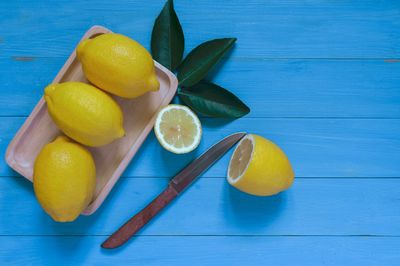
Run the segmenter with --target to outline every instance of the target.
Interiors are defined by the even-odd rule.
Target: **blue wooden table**
[[[235,121],[201,118],[204,129],[203,141],[197,151],[183,156],[173,155],[163,150],[151,134],[102,207],[93,215],[68,224],[54,223],[41,209],[34,196],[31,184],[7,167],[3,158],[0,164],[0,265],[117,265],[121,264],[170,265],[400,265],[400,0],[333,1],[315,0],[302,1],[292,0],[192,1],[176,0],[175,5],[186,36],[186,52],[207,39],[222,37],[237,37],[238,41],[232,53],[210,76],[219,84],[231,90],[251,107],[251,114]],[[152,23],[164,4],[163,0],[80,1],[66,0],[55,1],[0,1],[0,148],[3,155],[9,142],[41,96],[44,88],[55,76],[85,31],[95,23],[130,36],[149,48]],[[244,130],[259,134],[274,141],[285,150],[295,169],[297,179],[290,190],[273,197],[259,198],[246,195],[230,187],[224,178],[230,154],[226,156],[211,169],[126,246],[115,251],[101,250],[100,243],[134,213],[138,211],[165,187],[170,177],[214,142],[231,133]]]

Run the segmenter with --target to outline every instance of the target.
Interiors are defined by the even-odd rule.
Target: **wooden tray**
[[[82,214],[87,215],[93,214],[102,203],[146,138],[153,127],[155,120],[155,116],[159,109],[170,103],[175,94],[177,88],[178,82],[175,76],[167,69],[161,65],[155,62],[157,76],[160,83],[160,89],[156,92],[151,92],[132,100],[124,99],[117,97],[112,97],[121,105],[124,115],[124,127],[126,131],[126,136],[105,146],[97,148],[90,148],[95,160],[97,171],[97,180],[95,196],[91,203]],[[62,134],[50,118],[47,111],[47,105],[42,97],[13,139],[9,145],[6,154],[6,160],[9,166],[26,178],[31,181],[33,176],[33,166],[36,156],[44,145],[54,140],[56,136]],[[82,71],[80,62],[76,58],[75,49],[53,81],[53,83],[57,83],[69,81],[80,81],[88,83]],[[81,41],[85,39],[94,37],[112,31],[100,26],[94,26],[86,32]]]

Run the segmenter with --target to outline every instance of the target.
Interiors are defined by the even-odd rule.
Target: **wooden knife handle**
[[[160,194],[149,204],[143,209],[129,220],[106,240],[101,246],[102,248],[111,249],[118,247],[125,243],[155,216],[170,202],[178,195],[177,191],[169,184],[168,187]]]

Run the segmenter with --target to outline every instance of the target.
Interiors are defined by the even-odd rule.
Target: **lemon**
[[[200,143],[202,131],[200,122],[197,116],[186,106],[174,104],[170,104],[159,111],[157,115],[154,130],[159,143],[166,149],[171,152],[178,154],[187,153],[195,149]]]
[[[69,137],[83,144],[94,147],[107,144],[120,137],[124,136],[125,132],[123,128],[123,114],[118,104],[106,93],[90,85],[80,82],[67,82],[58,84],[51,84],[45,88],[45,99],[47,103],[49,114],[60,129]]]
[[[69,140],[67,137],[59,136],[56,140],[44,146],[35,160],[33,181],[35,194],[39,202],[43,208],[55,221],[66,222],[75,220],[91,201],[95,190],[95,181],[96,171],[94,162],[92,156],[89,151],[82,146]]]
[[[159,85],[155,72],[154,62],[148,51],[138,43],[130,38],[120,34],[110,33],[100,35],[92,39],[83,40],[78,46],[77,51],[77,59],[81,62],[85,76],[92,83],[98,87],[113,94],[126,98],[135,98],[149,91],[158,91]]]
[[[239,142],[233,153],[228,167],[227,180],[233,186],[242,191],[253,195],[262,196],[267,196],[276,194],[287,189],[292,185],[294,178],[294,173],[290,163],[284,152],[274,143],[260,136],[252,134],[248,134]]]

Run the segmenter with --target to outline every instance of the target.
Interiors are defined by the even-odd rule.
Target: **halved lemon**
[[[294,178],[294,173],[289,160],[283,151],[274,143],[260,136],[252,134],[248,134],[239,142],[232,155],[228,168],[227,179],[230,184],[241,191],[254,195],[261,196],[267,196],[276,194],[287,189],[292,185]]]
[[[160,144],[169,151],[178,154],[187,153],[194,150],[200,143],[202,132],[201,124],[197,116],[186,106],[174,104],[170,104],[159,111],[156,119],[154,128],[155,134]]]

